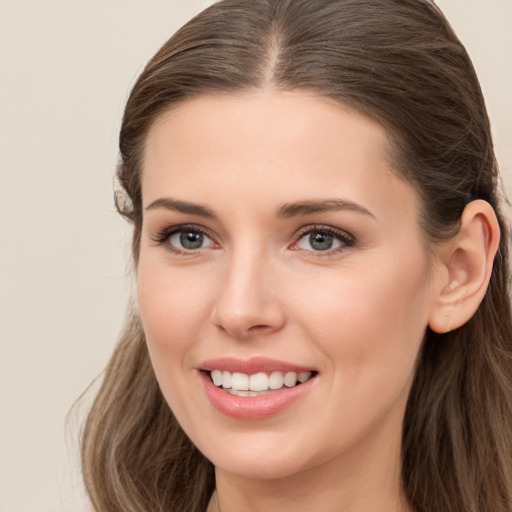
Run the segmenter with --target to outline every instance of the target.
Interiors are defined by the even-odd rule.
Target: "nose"
[[[281,303],[279,290],[275,283],[276,270],[268,259],[247,251],[243,254],[233,255],[227,265],[226,271],[222,275],[211,317],[214,324],[221,330],[233,337],[242,340],[270,334],[280,330],[285,322],[285,314]]]

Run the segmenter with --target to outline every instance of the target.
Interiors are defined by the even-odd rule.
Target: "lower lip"
[[[227,416],[238,419],[251,420],[257,420],[267,418],[278,414],[308,393],[316,380],[316,376],[312,377],[306,382],[291,388],[284,388],[254,397],[246,397],[233,395],[216,386],[211,380],[209,374],[204,372],[200,372],[205,387],[206,393],[211,403],[222,413]]]

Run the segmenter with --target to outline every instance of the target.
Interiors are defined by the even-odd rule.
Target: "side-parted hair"
[[[117,175],[123,191],[115,198],[119,212],[133,224],[133,259],[137,265],[142,221],[141,173],[146,135],[157,118],[177,104],[205,93],[235,94],[261,89],[314,92],[352,107],[379,122],[390,136],[395,173],[413,184],[421,199],[420,225],[428,247],[441,242],[457,233],[462,210],[474,199],[488,200],[497,214],[502,236],[487,293],[472,320],[455,331],[440,335],[428,330],[419,356],[417,370],[405,413],[402,448],[402,482],[407,497],[416,512],[510,512],[512,508],[512,326],[509,288],[508,229],[500,212],[499,178],[484,100],[470,57],[432,0],[224,0],[203,11],[175,34],[148,63],[135,84],[128,99],[120,133],[120,158]],[[142,326],[135,307],[131,307],[123,333],[104,374],[102,385],[86,421],[82,439],[83,474],[88,492],[96,512],[204,512],[215,485],[213,465],[190,442],[164,400],[151,367]]]

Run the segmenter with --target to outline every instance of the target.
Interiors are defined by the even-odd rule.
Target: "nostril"
[[[240,338],[263,335],[266,335],[274,331],[281,329],[285,322],[284,314],[279,303],[270,303],[267,301],[247,301],[239,300],[235,302],[233,298],[229,299],[227,295],[214,306],[211,315],[211,321],[221,331],[235,337]]]
[[[261,324],[262,325],[256,325],[252,326],[247,330],[252,331],[261,331],[266,330],[270,328],[270,326]]]

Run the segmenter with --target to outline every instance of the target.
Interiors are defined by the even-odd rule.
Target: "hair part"
[[[495,208],[502,236],[487,294],[473,318],[458,330],[441,336],[428,330],[418,361],[418,367],[405,414],[402,453],[402,481],[407,498],[417,512],[477,512],[483,510],[509,512],[512,508],[512,351],[507,228],[499,208],[498,172],[484,99],[469,56],[438,8],[429,0],[224,0],[205,10],[176,33],[151,59],[135,84],[127,102],[120,135],[120,158],[117,175],[123,190],[115,196],[119,212],[133,224],[133,258],[137,264],[143,216],[141,186],[145,139],[155,120],[176,105],[203,94],[225,93],[232,94],[272,87],[276,90],[314,92],[352,107],[381,123],[391,138],[396,173],[413,184],[421,199],[421,226],[428,244],[435,244],[455,235],[463,208],[474,199],[485,199]],[[185,436],[161,394],[150,363],[138,313],[132,310],[84,429],[82,446],[84,478],[96,511],[158,511],[203,512],[214,487],[213,467]]]

